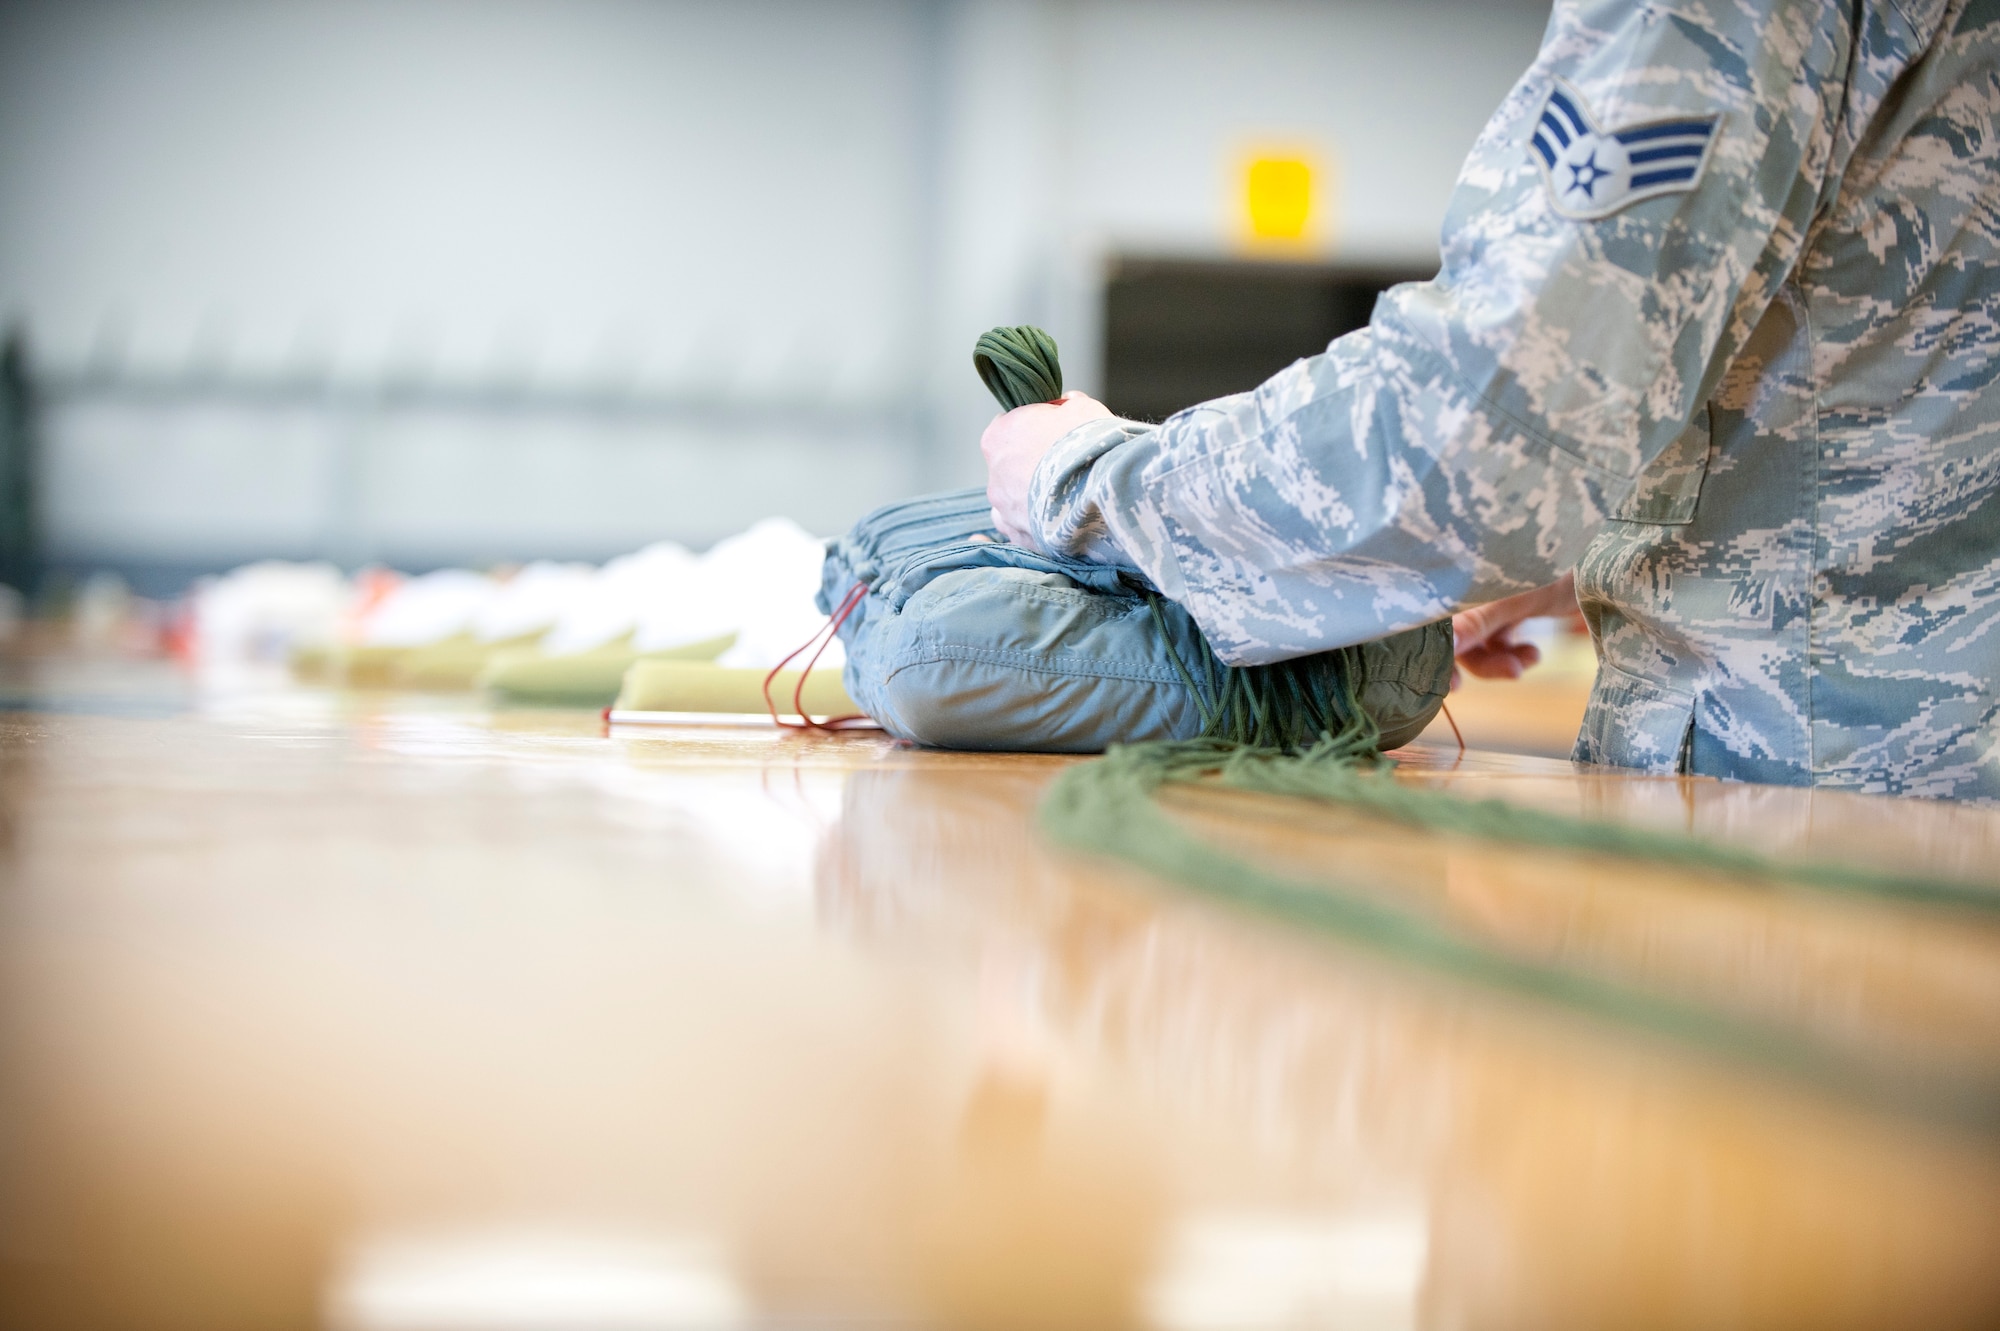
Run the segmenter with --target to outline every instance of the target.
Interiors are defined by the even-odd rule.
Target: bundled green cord
[[[1394,906],[1279,877],[1199,841],[1165,815],[1154,798],[1164,785],[1197,783],[1347,806],[1429,831],[1578,853],[1595,853],[1831,891],[2000,915],[2000,893],[1967,884],[1843,864],[1787,862],[1694,837],[1561,815],[1399,783],[1378,751],[1379,730],[1361,703],[1363,658],[1354,648],[1257,667],[1227,667],[1207,649],[1192,667],[1168,650],[1203,719],[1200,738],[1113,747],[1102,759],[1068,768],[1053,784],[1040,812],[1045,831],[1072,849],[1116,857],[1203,893],[1254,908],[1447,973],[1550,1000],[1822,1080],[1838,1066],[1853,1074],[1852,1061],[1784,1032],[1556,967],[1514,959]],[[974,359],[983,380],[1007,409],[1060,395],[1061,378],[1053,339],[1037,328],[996,328],[979,339]],[[1987,1079],[1949,1086],[1898,1076],[1895,1097],[1910,1093],[2000,1127],[2000,1090]],[[1171,643],[1158,598],[1149,596],[1156,622]]]
[[[1063,392],[1063,381],[1055,342],[1051,335],[1035,326],[998,327],[979,337],[974,350],[974,365],[982,381],[1005,410],[1058,400]]]

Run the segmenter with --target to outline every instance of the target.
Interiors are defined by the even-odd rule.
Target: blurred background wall
[[[189,575],[268,555],[424,568],[542,556],[597,559],[666,536],[699,546],[773,512],[831,534],[878,501],[979,478],[976,435],[992,409],[968,367],[971,339],[992,323],[1040,322],[1059,336],[1074,387],[1103,389],[1110,294],[1123,274],[1169,273],[1132,303],[1142,334],[1183,307],[1186,274],[1226,283],[1246,263],[1281,285],[1429,272],[1452,178],[1481,124],[1534,54],[1547,6],[1523,0],[240,0],[0,0],[0,312],[35,406],[31,442],[40,558],[54,570],[117,569],[142,590],[173,592]],[[1244,163],[1272,150],[1313,163],[1314,225],[1289,247],[1254,249],[1242,224]]]

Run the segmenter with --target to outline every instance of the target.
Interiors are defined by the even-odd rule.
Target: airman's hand
[[[1080,392],[1071,391],[1056,402],[1028,404],[996,416],[981,435],[981,449],[988,467],[988,492],[995,527],[1014,544],[1034,547],[1028,520],[1028,490],[1037,465],[1055,442],[1083,423],[1113,414],[1101,403]]]

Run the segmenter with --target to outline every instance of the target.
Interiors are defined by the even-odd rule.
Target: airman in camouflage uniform
[[[1576,756],[1595,763],[1939,797],[2000,799],[2000,245],[2000,0],[1563,0],[1538,58],[1495,115],[1467,161],[1445,223],[1440,277],[1388,293],[1365,328],[1245,394],[1191,408],[1155,428],[1108,418],[1069,431],[1043,459],[1027,492],[1029,534],[1047,551],[1134,564],[1191,611],[1225,660],[1253,664],[1375,638],[1574,573],[1602,662]]]

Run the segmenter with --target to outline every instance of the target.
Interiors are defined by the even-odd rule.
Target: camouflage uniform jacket
[[[2000,0],[1561,0],[1539,55],[1473,147],[1443,227],[1441,275],[1385,294],[1369,325],[1247,393],[1194,407],[1157,426],[1100,421],[1066,435],[1037,470],[1030,497],[1036,539],[1052,551],[1134,563],[1191,611],[1226,660],[1257,663],[1372,638],[1546,582],[1572,567],[1602,663],[1576,755],[1589,762],[1940,797],[2000,799],[2000,389]]]

